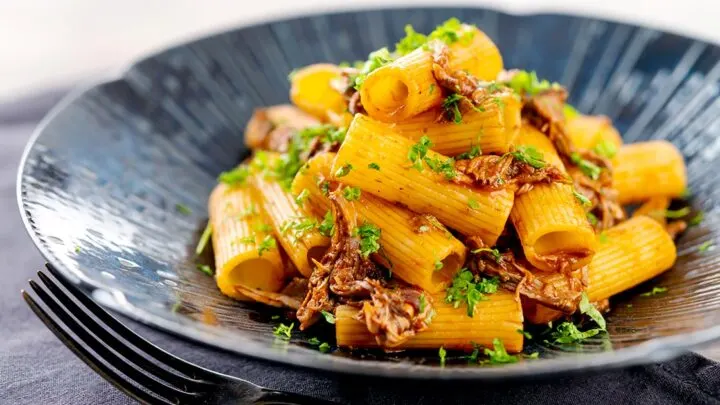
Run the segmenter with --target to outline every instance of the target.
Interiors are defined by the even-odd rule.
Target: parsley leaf
[[[355,187],[348,187],[350,186],[343,188],[343,194],[344,198],[348,201],[355,201],[359,199],[361,195],[361,191],[359,188]]]
[[[192,212],[190,208],[183,204],[177,203],[175,206],[176,211],[181,214],[184,215],[188,216],[192,214]]]
[[[556,83],[552,83],[547,80],[539,80],[535,71],[518,71],[506,84],[517,93],[522,95],[525,94],[531,96],[538,94],[539,92],[554,88],[561,86]]]
[[[582,292],[581,299],[579,305],[579,309],[581,313],[586,315],[592,319],[602,330],[606,330],[606,322],[604,318],[600,312],[593,304],[589,302],[589,298],[585,292]]]
[[[366,221],[364,224],[358,227],[353,230],[353,236],[356,236],[360,238],[360,253],[367,258],[371,254],[377,252],[380,248],[378,241],[381,235],[381,229],[374,225]]]
[[[597,180],[599,178],[602,168],[591,162],[583,158],[577,153],[572,153],[570,157],[572,162],[580,169],[582,173],[593,180]]]
[[[686,216],[691,213],[690,207],[686,207],[676,210],[665,210],[663,215],[667,218],[672,219],[678,219]]]
[[[349,174],[350,172],[353,168],[352,164],[348,163],[346,163],[346,164],[339,168],[335,173],[335,177],[343,177]]]
[[[271,235],[266,235],[263,240],[262,240],[258,246],[257,253],[258,251],[258,256],[262,256],[264,252],[266,252],[276,247],[276,242],[275,238]]]
[[[208,222],[199,240],[194,253],[198,256],[203,252],[208,243],[213,230],[212,227],[212,223]]]
[[[607,236],[606,232],[602,231],[598,236],[598,238],[599,242],[603,244],[608,242],[609,241],[609,237]]]
[[[426,44],[428,40],[427,36],[419,33],[415,31],[412,25],[408,24],[404,26],[405,36],[398,42],[395,47],[395,53],[401,56],[405,55]]]
[[[698,247],[698,251],[702,253],[703,252],[709,251],[714,249],[714,244],[713,246],[712,241],[707,241],[703,243]]]
[[[597,154],[603,156],[607,158],[612,158],[617,154],[617,149],[616,145],[611,142],[607,140],[603,140],[598,142],[593,149]]]
[[[482,248],[478,249],[472,250],[472,253],[477,254],[483,252],[487,252],[491,254],[496,262],[499,263],[502,261],[502,257],[498,249],[494,248]]]
[[[517,356],[512,355],[508,354],[501,339],[495,338],[493,341],[493,346],[494,350],[492,350],[485,348],[483,353],[489,357],[490,363],[495,364],[501,364],[514,363],[518,361]]]
[[[376,163],[375,162],[371,162],[368,166],[369,169],[378,170],[378,171],[380,170],[380,166]]]
[[[431,141],[427,136],[422,136],[417,144],[412,145],[408,153],[408,160],[413,163],[413,167],[419,171],[423,171],[423,167],[422,163],[427,154],[428,150],[434,145]]]
[[[700,211],[692,218],[690,220],[688,223],[689,226],[696,226],[700,224],[704,219],[704,212]]]
[[[584,206],[591,206],[592,204],[590,200],[584,195],[578,192],[577,190],[573,190],[573,193],[576,199]]]
[[[528,332],[522,329],[518,329],[515,331],[524,336],[524,338],[528,339],[532,339],[532,335]]]
[[[651,291],[640,294],[640,296],[647,297],[658,295],[667,292],[668,289],[665,287],[654,287]]]
[[[323,236],[330,237],[334,234],[334,220],[332,212],[328,210],[325,215],[322,222],[318,225],[318,230]]]
[[[310,194],[310,193],[308,189],[304,189],[295,197],[295,201],[297,205],[301,207],[303,206],[305,201],[309,198]]]
[[[328,196],[329,194],[330,183],[327,181],[322,181],[319,185],[319,187],[321,191],[324,196]]]
[[[282,323],[277,326],[274,330],[273,333],[277,336],[285,340],[289,340],[291,338],[291,334],[294,327],[294,322],[289,324],[291,325],[286,325]]]
[[[464,99],[464,96],[454,93],[444,99],[441,106],[444,112],[446,117],[452,117],[452,121],[456,124],[462,123],[462,114],[460,110],[459,105],[460,101]]]
[[[484,294],[491,294],[496,292],[500,281],[496,278],[487,279],[485,278],[481,279],[468,270],[464,268],[457,273],[453,279],[451,286],[447,288],[445,302],[452,303],[455,308],[459,307],[461,303],[467,304],[467,312],[468,316],[473,317],[475,306],[477,302],[486,299]]]
[[[196,268],[200,271],[204,273],[209,276],[213,276],[214,275],[214,271],[207,265],[202,264],[198,264]]]
[[[452,180],[457,176],[457,172],[455,170],[455,162],[453,158],[448,158],[444,161],[437,157],[433,158],[425,157],[424,160],[425,162],[434,172],[443,174],[447,180]]]
[[[322,342],[318,347],[318,350],[323,353],[326,353],[330,351],[331,349],[330,345],[326,342]]]
[[[468,198],[468,206],[472,209],[478,209],[480,208],[480,204],[474,199],[470,198],[469,200]]]
[[[322,310],[321,313],[327,323],[331,324],[335,324],[336,320],[334,314],[324,310]]]
[[[474,31],[471,30],[463,33],[461,33],[463,26],[461,22],[456,18],[453,17],[447,20],[443,23],[435,28],[428,36],[429,40],[437,39],[449,45],[459,41],[465,45],[469,44],[474,36]]]
[[[542,169],[546,164],[544,160],[543,154],[533,147],[531,146],[519,146],[516,151],[509,153],[517,160],[527,164],[536,169]]]
[[[359,90],[368,75],[377,69],[393,61],[395,59],[386,46],[382,48],[370,53],[367,60],[363,65],[358,74],[354,79],[354,85],[355,89]]]
[[[443,262],[439,260],[436,260],[434,264],[434,270],[437,271],[441,270],[444,266]]]
[[[219,175],[218,180],[219,182],[224,183],[230,186],[242,186],[246,184],[247,179],[250,175],[250,171],[248,167],[244,165],[235,168],[229,171],[225,171]]]
[[[427,304],[426,301],[426,299],[424,293],[419,296],[419,311],[420,313],[424,312],[425,309]]]
[[[441,346],[438,351],[438,354],[440,361],[441,366],[445,367],[446,357],[446,351],[444,347],[442,346]]]
[[[551,337],[554,339],[554,343],[566,344],[577,343],[596,335],[603,331],[601,329],[597,328],[584,331],[580,331],[574,323],[566,321],[557,326],[555,330],[551,333]]]
[[[457,160],[463,160],[468,159],[468,160],[472,159],[481,155],[481,149],[476,145],[475,145],[471,147],[471,149],[467,152],[465,152],[458,155],[456,157]]]
[[[586,215],[588,220],[592,226],[596,226],[598,223],[598,219],[593,213],[589,212]]]

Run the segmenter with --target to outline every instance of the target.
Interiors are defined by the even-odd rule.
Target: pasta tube
[[[601,301],[637,285],[656,276],[672,267],[676,257],[676,248],[672,239],[661,224],[646,216],[638,216],[630,219],[604,232],[596,254],[588,269],[589,284],[586,291],[590,301]]]
[[[653,197],[680,197],[683,193],[687,186],[686,169],[683,157],[675,146],[666,141],[650,141],[625,145],[620,149],[613,160],[613,186],[618,192],[618,199],[621,204],[625,204],[647,200]]]
[[[436,120],[442,112],[437,109],[430,110],[403,121],[388,124],[397,132],[414,141],[418,141],[423,136],[427,136],[434,144],[432,149],[439,153],[452,156],[467,152],[474,146],[478,146],[482,153],[507,153],[514,144],[521,124],[521,101],[509,92],[505,92],[489,99],[477,109],[485,111],[478,111],[471,109],[462,113],[462,121],[458,123]]]
[[[234,289],[236,285],[242,285],[252,289],[275,292],[283,287],[285,276],[282,260],[270,227],[266,224],[264,213],[258,205],[251,186],[231,186],[221,183],[215,187],[209,198],[209,220],[213,230],[212,239],[216,269],[216,283],[223,294],[238,299],[248,299]]]
[[[520,303],[514,294],[500,289],[498,292],[487,296],[487,300],[480,301],[476,304],[473,317],[468,317],[466,308],[454,308],[452,303],[445,303],[445,293],[433,294],[435,314],[428,329],[417,334],[397,348],[402,349],[436,349],[440,347],[470,351],[474,348],[473,343],[492,349],[493,338],[501,339],[507,351],[513,353],[523,351],[523,335],[517,331],[523,329],[523,315]],[[378,347],[376,340],[369,332],[365,324],[355,319],[358,309],[350,306],[339,306],[336,310],[336,336],[338,347],[369,348]]]
[[[433,74],[433,62],[432,51],[421,47],[370,73],[363,83],[361,89],[361,102],[368,114],[375,119],[387,122],[396,122],[401,121],[441,104],[443,96]],[[465,70],[479,79],[489,81],[494,80],[503,67],[502,58],[498,49],[489,37],[475,27],[466,24],[460,33],[461,37],[464,32],[472,32],[470,41],[457,41],[449,46],[449,64],[451,70]]]
[[[304,111],[324,121],[331,121],[335,126],[343,122],[347,104],[344,95],[331,86],[333,81],[341,79],[341,70],[338,66],[331,64],[313,64],[298,70],[291,76],[291,84],[290,97],[292,102]]]
[[[623,142],[619,132],[614,128],[610,119],[605,116],[597,116],[579,115],[568,120],[566,124],[566,131],[571,141],[575,147],[582,149],[594,149],[598,144],[607,143],[618,149],[622,146]]]
[[[514,191],[507,189],[492,191],[484,191],[449,182],[444,175],[435,172],[420,159],[416,162],[425,167],[420,172],[409,159],[409,153],[413,147],[413,142],[404,138],[384,125],[362,115],[356,115],[338,152],[331,173],[337,174],[340,169],[352,167],[340,180],[345,184],[361,188],[364,191],[383,198],[389,201],[403,204],[415,212],[433,215],[446,225],[466,235],[480,236],[487,245],[493,245],[503,230],[513,204]],[[432,151],[427,151],[426,159],[447,162],[447,158]],[[380,165],[380,170],[369,168],[373,164]]]
[[[633,217],[644,215],[649,217],[655,220],[665,227],[667,225],[666,212],[671,203],[671,199],[667,197],[653,197],[644,203],[633,212]]]
[[[510,217],[516,229],[526,257],[533,266],[546,271],[556,271],[563,261],[569,264],[573,270],[588,265],[595,251],[596,241],[595,233],[588,221],[584,208],[574,195],[572,185],[554,183],[536,185],[529,191],[517,196]],[[518,144],[532,147],[543,154],[545,162],[564,170],[561,160],[552,143],[545,135],[530,126],[522,126],[518,140]]]
[[[401,207],[389,203],[368,193],[362,193],[353,206],[360,223],[368,221],[381,229],[380,244],[382,253],[373,258],[392,269],[392,274],[410,284],[416,285],[429,292],[438,292],[444,290],[465,262],[466,247],[443,227],[426,221],[423,217]],[[304,170],[297,175],[293,184],[293,192],[300,193],[307,189],[308,204],[317,208],[321,212],[329,212],[329,201],[319,185],[329,177],[335,154],[325,153],[311,159]]]
[[[267,214],[270,223],[278,240],[294,265],[303,276],[309,278],[314,268],[313,260],[320,261],[330,243],[329,238],[320,234],[317,228],[318,222],[313,214],[309,214],[297,204],[294,196],[282,188],[280,184],[273,180],[265,178],[263,174],[258,173],[253,176],[253,182],[258,192],[260,202],[263,209]]]

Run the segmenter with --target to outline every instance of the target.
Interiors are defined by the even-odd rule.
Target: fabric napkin
[[[471,381],[450,383],[366,378],[320,372],[249,359],[185,341],[122,318],[135,330],[163,348],[185,359],[216,371],[238,376],[272,389],[291,391],[348,404],[472,404],[481,403],[504,404],[571,404],[575,405],[629,403],[656,404],[720,404],[720,365],[699,355],[688,354],[670,362],[607,372],[529,381],[485,384]],[[134,402],[105,381],[71,353],[32,313],[21,298],[20,290],[27,287],[27,280],[43,267],[44,262],[27,235],[19,217],[15,194],[16,171],[23,148],[38,120],[57,100],[62,91],[53,91],[16,103],[0,106],[0,404],[129,404]]]

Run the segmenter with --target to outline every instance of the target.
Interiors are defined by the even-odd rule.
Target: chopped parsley
[[[436,260],[434,264],[434,270],[437,271],[441,270],[444,266],[443,262],[439,260]]]
[[[603,156],[607,158],[612,158],[617,154],[617,149],[616,145],[611,142],[607,140],[603,140],[598,142],[592,150],[599,155]]]
[[[604,244],[608,242],[609,241],[609,237],[608,237],[606,232],[602,231],[598,236],[598,239],[600,243]]]
[[[343,194],[344,198],[348,201],[355,201],[359,199],[361,195],[361,191],[359,188],[355,187],[348,187],[350,186],[343,188]]]
[[[519,161],[527,164],[536,169],[542,169],[546,164],[544,160],[543,154],[533,147],[531,146],[519,146],[516,151],[510,153],[515,159]]]
[[[275,238],[271,235],[266,235],[263,240],[262,240],[258,246],[257,253],[258,251],[258,256],[262,256],[264,252],[266,252],[276,247],[276,242]]]
[[[175,206],[176,211],[181,214],[184,215],[188,216],[192,214],[192,212],[190,208],[183,204],[177,203]]]
[[[438,350],[438,354],[440,361],[441,366],[445,367],[446,358],[446,354],[447,354],[445,349],[442,345]]]
[[[317,346],[321,344],[321,342],[317,337],[313,337],[308,340],[308,343],[314,346]]]
[[[322,142],[327,143],[342,143],[344,140],[347,132],[346,128],[333,126],[334,125],[324,124],[322,125],[317,125],[304,128],[298,133],[298,137],[303,141],[303,149],[311,141],[317,138]]]
[[[225,171],[219,175],[218,180],[220,182],[228,185],[229,186],[242,186],[246,184],[247,179],[250,175],[250,171],[248,167],[244,165],[235,168],[229,171]]]
[[[304,189],[295,197],[295,201],[297,205],[301,207],[303,206],[305,201],[309,198],[310,194],[310,193],[308,189]]]
[[[700,224],[704,219],[704,212],[700,211],[692,218],[688,221],[688,225],[691,226],[696,226]]]
[[[353,230],[353,236],[356,236],[360,238],[360,253],[366,258],[371,254],[377,252],[380,248],[379,241],[381,234],[381,229],[369,222],[366,222]]]
[[[584,206],[591,206],[592,204],[590,200],[584,195],[576,190],[573,190],[573,193],[576,199]]]
[[[322,342],[318,347],[318,350],[323,353],[326,353],[330,351],[331,350],[331,346],[326,342]]]
[[[419,297],[419,312],[421,313],[425,311],[426,305],[427,305],[426,300],[424,293],[422,293]]]
[[[468,198],[468,206],[472,209],[478,209],[480,208],[480,204],[474,199],[470,198],[469,200]]]
[[[416,144],[412,145],[408,153],[408,159],[418,171],[423,171],[423,165],[422,163],[427,154],[428,150],[434,145],[431,141],[427,136],[423,136]]]
[[[499,263],[502,261],[502,257],[498,249],[492,248],[482,248],[473,250],[472,249],[472,253],[477,254],[483,252],[487,252],[491,254],[496,262]]]
[[[532,339],[532,335],[528,332],[522,329],[518,329],[515,331],[524,336],[524,338],[528,339]]]
[[[447,288],[445,301],[452,304],[456,309],[464,302],[467,306],[467,312],[468,316],[473,317],[475,306],[479,301],[487,299],[483,294],[491,294],[496,292],[500,281],[496,278],[488,279],[473,275],[471,271],[463,268],[454,276],[451,286]]]
[[[435,90],[435,86],[436,87],[434,83],[430,85],[429,89],[429,93],[431,96],[434,92]]]
[[[314,229],[318,226],[317,222],[313,219],[302,217],[291,220],[286,221],[280,229],[281,234],[285,234],[292,230],[293,234],[293,239],[297,240],[297,239],[302,237]]]
[[[593,304],[589,302],[589,298],[585,292],[582,292],[581,299],[579,305],[579,309],[581,313],[586,315],[594,321],[602,330],[606,330],[606,322],[604,318],[600,312]]]
[[[566,344],[579,343],[602,332],[603,330],[599,328],[590,329],[585,331],[580,331],[574,323],[567,321],[557,326],[550,336],[554,339],[554,343]]]
[[[393,61],[395,59],[386,46],[382,48],[370,53],[367,60],[360,69],[358,74],[353,80],[355,89],[359,90],[368,75],[377,69]]]
[[[502,340],[495,338],[493,340],[493,350],[485,348],[483,353],[488,356],[491,364],[503,364],[514,363],[518,361],[518,357],[513,355],[508,354],[506,350],[502,341]]]
[[[571,105],[566,103],[563,108],[563,113],[566,120],[571,119],[576,117],[580,114],[577,109],[576,109]]]
[[[273,333],[277,336],[285,340],[289,340],[291,338],[291,334],[294,327],[294,322],[289,324],[289,326],[282,323],[277,326],[274,330]]]
[[[421,47],[427,43],[428,39],[426,35],[419,33],[415,31],[412,25],[409,24],[404,27],[405,37],[398,42],[395,47],[395,53],[400,56],[410,53],[416,49]]]
[[[570,157],[572,162],[580,169],[582,173],[593,180],[597,180],[599,178],[602,168],[591,162],[583,158],[577,153],[572,153]]]
[[[335,173],[335,177],[343,177],[349,174],[350,172],[353,168],[352,164],[348,163],[346,163],[346,164],[339,168]]]
[[[455,160],[452,158],[448,158],[443,161],[438,157],[434,158],[425,157],[424,160],[425,162],[434,172],[439,173],[444,175],[445,179],[450,180],[454,179],[457,175],[457,172],[455,170]]]
[[[698,247],[698,251],[702,253],[703,252],[709,251],[714,249],[714,246],[711,241],[707,241],[703,243]]]
[[[321,183],[320,181],[319,187],[321,191],[324,196],[328,196],[329,194],[330,183],[327,181],[322,181]]]
[[[376,163],[375,162],[371,162],[368,166],[369,169],[378,170],[378,171],[380,170],[380,166]]]
[[[534,352],[530,354],[525,357],[532,359],[536,359],[539,358],[539,352]]]
[[[334,234],[334,220],[333,215],[331,211],[327,211],[322,221],[318,226],[318,230],[323,236],[330,237]]]
[[[212,223],[208,222],[199,240],[194,253],[198,256],[203,252],[208,243],[213,230],[212,227]]]
[[[244,244],[255,244],[256,237],[254,236],[248,236],[238,239],[238,242]]]
[[[589,212],[586,215],[588,220],[592,226],[596,226],[598,223],[598,219],[593,213]]]
[[[647,297],[653,296],[665,293],[668,289],[665,287],[654,287],[651,291],[640,294],[640,296]]]
[[[210,266],[202,264],[199,264],[196,266],[197,270],[198,270],[204,273],[209,276],[213,276],[214,275],[214,271],[210,268]]]
[[[686,216],[690,214],[691,210],[690,211],[690,207],[686,207],[676,210],[665,210],[663,215],[667,218],[672,219],[678,219]]]
[[[322,310],[321,313],[327,323],[331,324],[335,324],[336,323],[336,319],[333,313],[327,312],[329,311]]]
[[[288,81],[292,81],[297,73],[298,69],[296,68],[297,69],[292,69],[289,73],[287,77]]]
[[[460,41],[464,45],[468,45],[472,40],[474,36],[474,31],[470,30],[463,33],[459,32],[463,29],[463,24],[458,19],[453,17],[447,20],[433,30],[428,36],[428,40],[440,40],[449,45]]]
[[[271,320],[276,320],[280,319],[280,316],[278,315],[273,315],[272,317],[271,315]]]
[[[269,225],[265,223],[257,223],[254,227],[254,229],[255,231],[265,233],[270,232],[272,231],[272,227]]]
[[[462,153],[456,156],[457,161],[458,160],[463,160],[468,159],[468,160],[472,159],[481,155],[481,150],[478,145],[473,145],[469,151],[467,152]]]
[[[556,83],[552,83],[547,80],[539,80],[535,71],[519,71],[505,84],[517,93],[522,95],[525,94],[531,96],[538,94],[539,92],[554,88],[558,88],[561,86]]]
[[[462,114],[459,105],[460,101],[464,99],[464,96],[454,93],[445,98],[442,103],[442,108],[445,113],[445,117],[452,117],[452,121],[456,124],[462,123]]]

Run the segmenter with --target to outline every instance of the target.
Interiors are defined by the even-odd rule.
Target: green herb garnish
[[[380,170],[380,166],[377,163],[371,162],[368,166],[369,169],[378,170],[378,171]]]
[[[359,90],[368,75],[377,69],[393,61],[394,58],[386,47],[385,47],[372,52],[368,56],[368,60],[363,65],[358,74],[353,80],[355,89]]]
[[[348,187],[350,186],[343,188],[343,194],[344,198],[348,201],[355,201],[359,199],[361,195],[361,191],[359,188],[355,187]]]
[[[502,259],[502,256],[497,248],[481,248],[479,249],[472,250],[472,253],[477,254],[483,252],[487,252],[491,254],[497,263],[501,263]]]
[[[580,169],[582,173],[593,180],[597,180],[602,172],[602,168],[591,162],[583,158],[577,153],[572,153],[570,157],[572,162]]]
[[[346,164],[339,168],[335,173],[335,177],[343,177],[349,174],[350,172],[353,168],[352,164],[348,163],[346,163]]]
[[[446,351],[444,347],[442,346],[441,346],[438,351],[438,354],[440,361],[441,366],[445,367],[446,357]]]
[[[485,294],[491,294],[496,292],[500,281],[496,278],[487,279],[476,276],[470,271],[466,269],[461,269],[454,277],[451,286],[447,288],[445,301],[452,304],[456,309],[464,302],[467,306],[467,312],[468,316],[473,317],[475,306],[479,301],[486,299]]]
[[[581,313],[586,315],[592,319],[602,330],[606,330],[606,322],[604,318],[600,312],[593,304],[589,302],[589,298],[585,292],[582,292],[581,299],[579,305],[579,309]]]
[[[425,311],[426,305],[427,305],[426,300],[424,293],[419,296],[419,312],[421,313]]]
[[[433,158],[425,157],[424,160],[427,165],[435,172],[438,173],[443,174],[446,179],[450,180],[454,179],[457,175],[454,164],[455,162],[453,158],[448,158],[444,161],[437,157]]]
[[[250,170],[246,165],[242,165],[235,168],[229,171],[225,171],[219,175],[218,180],[220,182],[228,185],[229,186],[241,186],[245,185],[248,178],[250,174]]]
[[[322,222],[318,225],[318,230],[323,236],[330,237],[334,234],[334,220],[333,215],[331,211],[327,211],[324,217]]]
[[[360,252],[364,257],[368,257],[371,254],[377,252],[380,248],[379,242],[378,242],[381,235],[381,229],[374,225],[368,222],[367,222],[353,230],[353,236],[356,236],[360,238]]]
[[[556,83],[552,83],[547,80],[539,80],[535,71],[519,71],[505,84],[520,95],[524,94],[530,96],[536,95],[542,91],[548,90],[552,88],[558,88],[561,86]]]
[[[474,199],[470,198],[469,200],[468,198],[468,206],[472,209],[478,209],[480,208],[480,204]]]
[[[691,226],[696,226],[700,224],[704,219],[704,212],[700,211],[692,218],[688,221],[688,225]]]
[[[593,149],[597,154],[603,156],[607,158],[612,158],[616,155],[617,151],[617,146],[608,140],[604,140],[597,143]]]
[[[691,210],[690,207],[686,207],[676,210],[665,210],[663,215],[667,218],[672,219],[678,219],[686,216],[690,214]]]
[[[308,189],[304,189],[295,197],[295,201],[297,205],[301,207],[303,206],[305,201],[309,198],[310,194],[310,193]]]
[[[212,223],[208,222],[200,238],[196,247],[195,252],[196,256],[199,256],[204,250],[208,243],[213,230],[212,227]]]
[[[436,260],[434,264],[434,270],[437,271],[441,270],[444,266],[443,262],[439,260]]]
[[[426,35],[416,32],[412,26],[413,25],[408,24],[404,28],[406,36],[398,42],[395,47],[395,53],[401,56],[405,55],[412,52],[416,49],[421,47],[427,43],[428,39]]]
[[[334,314],[324,310],[322,310],[321,313],[327,323],[331,324],[335,324],[336,320]]]
[[[198,270],[204,273],[209,276],[213,276],[214,275],[214,271],[210,268],[210,266],[202,264],[199,264],[196,266],[197,270]]]
[[[471,147],[471,149],[467,152],[465,152],[456,156],[457,161],[458,160],[463,160],[468,159],[468,160],[472,159],[481,155],[481,151],[479,147],[480,146],[475,145]]]
[[[274,334],[275,335],[285,340],[289,340],[291,338],[291,334],[294,327],[294,323],[289,324],[291,325],[286,325],[282,323],[276,327],[273,332]]]
[[[591,206],[592,204],[590,200],[584,195],[578,192],[577,190],[573,190],[573,193],[576,199],[584,206]]]
[[[192,214],[192,212],[190,208],[183,204],[177,203],[175,206],[176,211],[181,214],[184,215],[188,216]]]
[[[266,252],[270,250],[271,249],[276,248],[276,242],[275,238],[271,235],[266,235],[263,240],[262,240],[258,246],[257,253],[258,251],[258,256],[262,256],[264,252]]]
[[[546,164],[544,160],[543,154],[533,147],[531,146],[519,146],[516,151],[510,153],[515,159],[522,162],[527,164],[536,169],[542,169]]]
[[[698,251],[702,253],[703,252],[709,251],[714,249],[714,244],[713,246],[712,241],[707,241],[703,243],[698,247]]]
[[[608,242],[609,241],[609,237],[607,235],[605,231],[603,231],[598,235],[598,239],[600,243],[604,244]]]
[[[598,223],[598,219],[593,213],[589,212],[586,214],[588,220],[592,226],[596,226]]]
[[[658,295],[667,292],[668,289],[665,287],[654,287],[651,291],[640,294],[640,296],[647,297]]]
[[[551,333],[551,337],[554,339],[554,343],[567,344],[582,342],[583,341],[602,332],[603,330],[599,328],[591,329],[584,331],[580,331],[574,323],[566,321],[557,326],[555,330]]]
[[[518,361],[517,356],[512,355],[508,354],[503,343],[500,339],[496,338],[493,341],[493,350],[485,348],[483,353],[489,357],[490,364],[501,364],[514,363]]]
[[[408,153],[408,159],[418,171],[422,171],[423,167],[422,163],[427,154],[428,150],[434,145],[431,141],[427,136],[422,136],[417,144],[412,145]]]
[[[527,339],[532,339],[532,335],[528,332],[522,329],[518,329],[515,331],[522,335]]]

